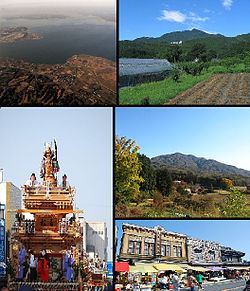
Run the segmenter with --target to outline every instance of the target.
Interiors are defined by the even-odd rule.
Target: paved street
[[[232,280],[234,281],[227,281],[215,283],[212,283],[204,284],[204,291],[241,291],[244,289],[245,285],[245,281],[243,280],[238,281]],[[181,291],[188,291],[191,289],[189,288],[181,288]],[[195,291],[198,291],[198,288],[196,288]]]

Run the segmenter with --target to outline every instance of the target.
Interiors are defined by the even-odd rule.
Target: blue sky
[[[158,155],[179,152],[209,159],[214,159],[220,162],[224,163],[248,170],[250,170],[250,108],[214,108],[194,107],[178,108],[174,107],[156,108],[142,108],[138,107],[132,108],[124,108],[116,108],[116,134],[119,136],[125,136],[134,140],[140,147],[140,152],[151,158]]]
[[[178,220],[117,220],[116,224],[118,227],[118,242],[117,253],[120,249],[120,239],[122,235],[122,223],[129,223],[138,225],[142,226],[153,227],[159,225],[163,227],[167,230],[182,233],[197,238],[207,240],[211,240],[219,243],[225,246],[228,246],[240,251],[247,253],[243,259],[250,260],[250,232],[248,231],[250,227],[250,221],[244,220]]]
[[[203,30],[212,33],[220,33],[227,36],[233,36],[250,32],[249,11],[249,0],[120,0],[119,4],[120,20],[119,26],[120,40],[129,39],[133,39],[144,36],[149,36],[156,37],[168,32],[185,30],[195,28]]]
[[[107,222],[109,242],[109,256],[111,247],[112,205],[112,137],[113,133],[112,128],[112,110],[108,108],[29,108],[0,108],[0,168],[4,168],[4,181],[10,181],[18,187],[24,184],[32,172],[36,173],[37,178],[41,181],[39,177],[40,169],[40,165],[44,148],[44,142],[51,142],[56,137],[58,148],[58,158],[60,167],[59,178],[59,182],[64,173],[67,174],[70,185],[76,187],[76,203],[78,208],[84,210],[84,217],[89,221],[103,221]]]

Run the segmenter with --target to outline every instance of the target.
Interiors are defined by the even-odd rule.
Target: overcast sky
[[[67,174],[70,185],[76,187],[76,203],[78,208],[84,210],[84,216],[86,220],[96,222],[102,221],[107,222],[109,242],[108,252],[110,257],[112,243],[111,239],[112,215],[112,115],[112,109],[108,108],[0,108],[0,168],[4,168],[4,181],[10,181],[18,187],[24,184],[32,172],[36,173],[39,182],[40,164],[43,156],[44,142],[53,142],[54,137],[57,141],[58,147],[58,159],[60,167],[59,178],[60,183],[63,173]]]
[[[20,5],[40,5],[38,6],[45,5],[52,5],[56,4],[61,6],[63,5],[74,6],[72,5],[91,6],[97,6],[101,7],[106,6],[115,6],[115,0],[90,0],[92,1],[84,0],[69,0],[71,1],[65,0],[1,0],[0,2],[0,6],[4,4],[5,5],[9,6]]]

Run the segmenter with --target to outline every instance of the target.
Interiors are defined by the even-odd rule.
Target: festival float
[[[76,210],[74,206],[75,188],[70,186],[67,180],[67,175],[63,176],[61,185],[58,182],[59,165],[57,157],[57,146],[54,140],[54,146],[46,143],[43,155],[40,177],[43,179],[41,184],[37,182],[34,172],[28,181],[22,186],[23,208],[16,211],[16,220],[11,239],[10,254],[10,258],[15,274],[15,280],[9,280],[9,290],[18,290],[22,285],[32,287],[32,290],[76,290],[87,289],[98,286],[102,287],[106,286],[105,274],[96,274],[90,267],[90,263],[86,254],[82,248],[83,244],[83,235],[78,214],[84,212],[81,210]],[[35,273],[32,275],[32,268],[27,267],[34,258],[34,263]]]

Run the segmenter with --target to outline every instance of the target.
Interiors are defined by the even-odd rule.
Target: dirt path
[[[218,74],[211,77],[207,80],[201,82],[170,100],[167,104],[174,104],[179,105],[183,104],[188,105],[208,105],[206,104],[213,105],[211,104],[220,105],[231,105],[246,104],[250,104],[250,73],[234,73],[230,74]]]

